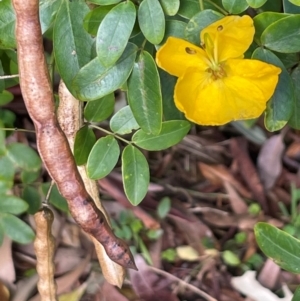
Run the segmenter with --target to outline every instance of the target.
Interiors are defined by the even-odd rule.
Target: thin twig
[[[49,204],[50,195],[53,187],[55,183],[54,180],[52,180],[46,196],[44,202],[43,200],[43,205],[46,206],[50,205]]]
[[[6,79],[15,78],[19,77],[19,74],[16,74],[12,75],[6,75],[0,76],[0,79]]]
[[[218,301],[218,300],[212,297],[203,291],[192,285],[169,273],[154,267],[150,266],[147,268],[153,271],[174,281],[181,283],[179,284],[189,289],[195,293],[199,295],[209,301]]]

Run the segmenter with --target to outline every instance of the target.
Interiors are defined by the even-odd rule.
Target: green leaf
[[[88,102],[84,110],[84,118],[90,122],[100,122],[107,119],[113,112],[114,108],[115,100],[114,93],[110,93],[102,98],[92,101]]]
[[[142,130],[137,131],[132,137],[132,141],[138,146],[146,150],[156,151],[165,149],[170,147],[178,143],[183,139],[190,129],[191,125],[188,121],[182,120],[174,120],[170,121],[163,122],[161,131],[159,135],[148,134]]]
[[[164,15],[163,10],[158,0],[143,0],[139,7],[138,14],[138,20],[140,28],[147,40],[153,44],[159,44],[162,40],[164,36],[165,30],[165,19]]]
[[[135,22],[136,16],[136,12],[135,7],[133,3],[129,1],[119,4],[110,10],[106,15],[100,25],[98,31],[96,41],[96,49],[98,58],[103,66],[107,67],[113,65],[121,56],[127,44]]]
[[[2,121],[0,119],[0,156],[2,156],[6,154],[6,134],[4,130],[2,129],[5,127]]]
[[[186,27],[185,34],[186,39],[192,43],[198,45],[200,45],[200,34],[203,29],[209,25],[225,17],[221,14],[213,10],[205,10],[198,13],[192,17]]]
[[[142,153],[135,147],[131,145],[127,145],[123,151],[122,156],[122,174],[123,182],[125,193],[130,202],[135,206],[139,204],[145,196],[147,192],[150,179],[148,162]]]
[[[300,286],[298,286],[294,294],[292,301],[299,301],[300,299]]]
[[[254,8],[258,8],[264,5],[267,1],[268,0],[246,0],[250,7]]]
[[[121,57],[114,66],[106,67],[101,64],[98,58],[93,59],[92,61],[82,68],[74,79],[73,83],[73,87],[77,98],[85,101],[94,100],[101,98],[108,94],[113,92],[122,86],[126,81],[129,76],[133,66],[136,54],[137,48],[134,44],[128,43],[127,47]]]
[[[118,3],[122,0],[93,0],[89,2],[94,3],[100,5],[109,5]]]
[[[80,68],[87,64],[91,59],[91,52],[93,40],[88,33],[84,30],[83,25],[84,16],[89,12],[89,8],[84,2],[76,1],[71,2],[67,0],[62,0],[62,3],[56,17],[53,32],[53,44],[56,64],[60,75],[65,83],[69,91],[73,93],[71,83],[75,75],[79,72]]]
[[[28,170],[30,171],[24,170],[22,170],[21,173],[21,179],[22,183],[27,184],[32,183],[37,180],[40,175],[40,170],[34,171]]]
[[[180,1],[178,0],[160,0],[160,3],[166,15],[173,16],[178,12],[180,4]]]
[[[4,91],[5,87],[5,80],[0,78],[0,93],[2,93]],[[0,76],[3,76],[5,74],[4,71],[3,66],[1,60],[0,61]]]
[[[188,19],[191,19],[194,15],[200,11],[200,9],[199,0],[184,0],[186,1],[181,1],[178,13],[181,17]]]
[[[52,188],[50,196],[49,201],[53,206],[64,212],[68,212],[68,205],[66,199],[63,197],[61,195],[58,190],[56,185],[55,184]],[[44,200],[46,196],[50,187],[50,183],[43,183],[41,186],[44,197]]]
[[[132,130],[135,130],[139,128],[139,126],[135,119],[131,110],[129,106],[126,106],[121,109],[111,118],[110,123],[110,127],[112,131],[118,134],[123,135],[128,134],[132,132]]]
[[[165,33],[164,37],[160,44],[155,47],[158,48],[165,43],[170,36],[185,39],[185,33],[186,25],[188,25],[184,22],[176,20],[167,20],[166,22],[166,26]]]
[[[0,194],[0,211],[1,213],[20,214],[24,212],[28,209],[28,204],[23,200],[15,196],[11,195],[6,195]]]
[[[288,0],[284,0],[282,1],[283,3],[283,11],[286,13],[294,14],[298,14],[300,13],[300,9],[299,5],[296,5],[291,2],[293,1]],[[299,0],[295,0],[297,1]]]
[[[79,166],[85,164],[86,164],[90,152],[94,145],[96,141],[96,137],[92,129],[91,130],[88,126],[84,126],[79,130],[77,131],[74,144],[74,157],[77,165]]]
[[[294,92],[295,100],[293,104],[292,110],[292,114],[290,119],[288,123],[291,127],[296,129],[300,129],[300,84],[299,86],[300,78],[300,68],[298,65],[292,72],[291,77],[293,82],[294,88]]]
[[[0,93],[0,106],[6,105],[7,104],[12,101],[14,97],[12,93],[6,90],[5,90],[1,92]]]
[[[119,158],[120,150],[118,143],[112,135],[107,136],[99,139],[96,143],[92,149],[88,158],[87,165],[87,173],[90,179],[100,179],[108,175],[112,171],[116,164]]]
[[[25,186],[24,191],[23,189],[22,197],[27,203],[29,207],[28,208],[27,212],[30,214],[35,214],[39,209],[41,205],[41,196],[37,189],[31,186]]]
[[[156,65],[152,56],[148,52],[142,51],[139,56],[138,59],[134,65],[133,71],[128,81],[128,99],[130,107],[135,118],[140,127],[147,133],[157,134],[161,131],[162,115],[162,100],[159,77]]]
[[[288,0],[289,2],[297,6],[300,6],[300,0]]]
[[[224,261],[227,265],[233,266],[237,266],[241,263],[239,257],[231,251],[229,250],[225,250],[227,251],[222,252],[222,257]]]
[[[89,12],[86,16],[85,16],[83,25],[86,31],[90,34],[94,36],[96,36],[98,31],[98,29],[101,23],[104,18],[108,13],[114,6],[115,5],[110,5],[102,7],[98,7]]]
[[[175,105],[174,100],[174,90],[177,79],[175,76],[172,76],[163,70],[159,69],[160,80],[161,86],[161,90],[163,102],[163,110],[164,120],[176,120],[185,119],[183,113],[178,110]]]
[[[300,15],[294,15],[281,19],[275,22],[268,27],[266,29],[262,34],[261,39],[262,44],[266,47],[272,50],[284,53],[291,53],[300,51],[300,33],[299,31]]]
[[[5,235],[3,227],[2,227],[0,223],[0,247],[2,245],[4,238],[4,233]]]
[[[10,0],[4,0],[0,1],[0,13],[1,11],[0,18],[0,48],[16,48],[15,31],[15,15],[14,10],[12,4]]]
[[[157,208],[157,213],[160,219],[164,219],[167,215],[169,212],[171,208],[171,201],[169,197],[165,197],[160,200],[160,201]]]
[[[33,241],[35,235],[34,234],[33,230],[25,223],[21,220],[15,216],[8,213],[1,213],[0,216],[0,225],[3,229],[6,235],[12,239],[12,240],[17,242],[21,244],[27,244]]]
[[[293,273],[299,274],[300,270],[300,241],[283,231],[269,224],[265,223],[259,223],[255,225],[254,230],[257,242],[262,251],[269,257],[275,261],[281,268]]]
[[[11,161],[7,156],[3,156],[5,157],[0,157],[0,192],[2,193],[6,193],[7,190],[12,188],[13,186],[14,180],[14,176],[15,170],[14,165]]]
[[[279,13],[271,12],[267,11],[257,15],[253,18],[255,29],[255,33],[254,37],[255,41],[259,44],[261,44],[261,36],[264,31],[264,30],[277,21],[281,19],[285,18],[289,16],[288,14]]]
[[[277,86],[273,95],[268,102],[265,117],[265,124],[266,128],[270,131],[274,131],[279,130],[285,125],[286,125],[291,116],[293,107],[294,99],[294,93],[292,81],[289,74],[280,60],[271,51],[262,48],[258,48],[253,52],[252,58],[261,60],[268,63],[278,66],[282,69]]]
[[[245,11],[248,7],[249,6],[246,0],[222,0],[222,3],[225,9],[231,14],[239,14]]]
[[[39,15],[42,32],[43,33],[44,33],[52,26],[56,16],[58,10],[63,0],[40,0],[39,3]]]
[[[16,119],[16,115],[12,112],[10,110],[2,109],[0,107],[0,118],[6,127],[14,127],[14,123]]]
[[[18,167],[25,170],[30,171],[36,171],[40,169],[41,167],[41,159],[33,149],[26,145],[21,143],[12,143],[7,146],[7,157]]]

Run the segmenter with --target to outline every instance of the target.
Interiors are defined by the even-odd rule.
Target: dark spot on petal
[[[193,55],[197,53],[197,51],[196,50],[189,47],[186,47],[185,49],[186,53]]]
[[[89,203],[85,198],[83,201],[83,205],[85,206],[89,204]]]
[[[221,25],[217,27],[218,32],[219,31],[222,31],[223,30],[223,26]]]

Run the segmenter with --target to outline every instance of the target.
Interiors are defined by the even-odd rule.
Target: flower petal
[[[226,17],[213,23],[201,31],[201,41],[204,42],[204,35],[208,34],[210,38],[213,42],[215,49],[216,58],[218,62],[222,62],[230,58],[240,58],[249,47],[253,40],[254,35],[255,31],[253,21],[249,16],[246,15],[241,17],[237,16],[230,16]]]
[[[230,121],[256,118],[260,116],[266,108],[266,104],[273,94],[278,81],[278,75],[281,71],[281,69],[272,65],[256,60],[247,60],[233,59],[227,61],[226,68],[227,76],[221,79],[213,80],[207,75],[209,74],[194,67],[190,67],[183,76],[179,78],[175,87],[175,105],[185,114],[186,118],[198,124],[205,125],[222,125]]]
[[[201,69],[205,70],[207,67],[207,57],[205,52],[201,48],[194,45],[182,39],[177,38],[173,37],[169,37],[166,42],[158,51],[156,55],[156,61],[158,66],[163,69],[169,73],[178,77],[184,74],[187,68],[192,66],[196,66]]]

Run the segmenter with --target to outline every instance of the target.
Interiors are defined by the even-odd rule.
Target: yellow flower
[[[221,125],[234,120],[249,119],[259,117],[266,108],[266,104],[273,94],[276,87],[281,69],[272,65],[257,60],[243,59],[243,55],[252,42],[254,34],[253,20],[248,16],[227,16],[203,29],[200,36],[202,43],[201,48],[179,38],[169,37],[166,43],[158,50],[156,58],[157,65],[169,73],[178,77],[174,93],[174,98],[177,108],[185,114],[186,118],[198,124],[205,125]]]

